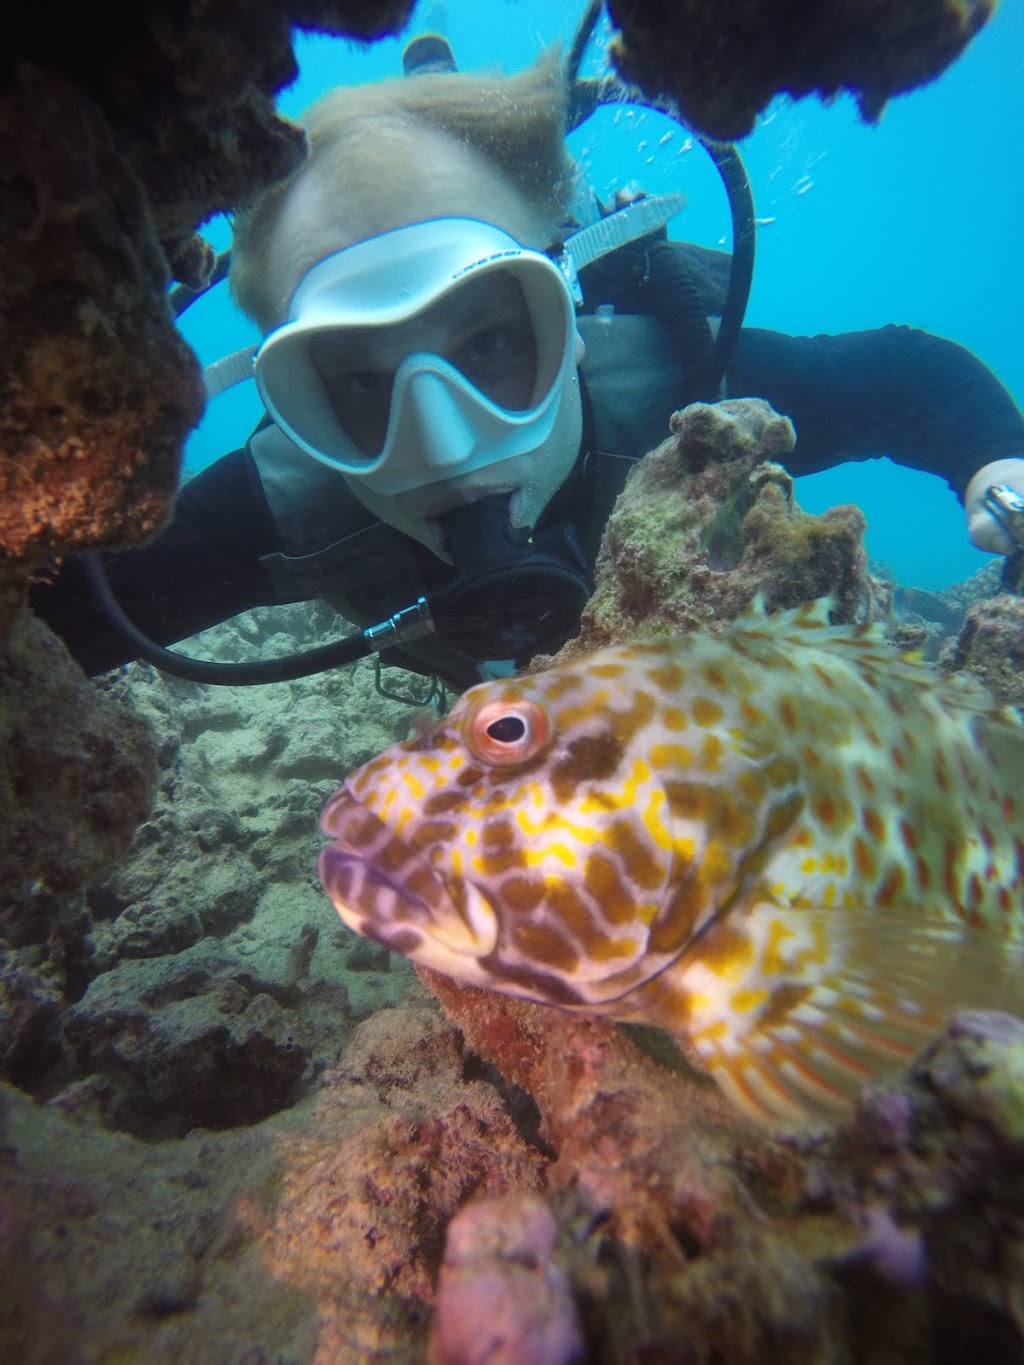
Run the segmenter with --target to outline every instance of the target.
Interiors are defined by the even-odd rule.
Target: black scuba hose
[[[587,47],[590,42],[605,0],[591,0],[582,16],[566,59],[566,83],[570,90],[577,85],[579,69]]]
[[[698,136],[697,140],[710,157],[724,183],[730,210],[733,242],[730,278],[720,324],[706,368],[699,365],[707,344],[694,310],[695,299],[676,281],[682,313],[679,345],[693,345],[700,372],[694,376],[695,396],[717,396],[743,324],[751,286],[754,264],[756,228],[752,193],[744,165],[735,146]],[[615,76],[580,78],[578,72],[603,8],[603,0],[591,0],[583,14],[568,53],[565,70],[569,94],[567,128],[571,133],[593,115],[601,105],[618,102],[638,104],[661,112],[678,122],[678,114],[667,101],[645,97],[640,91],[626,86]]]
[[[332,668],[351,664],[386,646],[422,636],[433,631],[425,598],[387,621],[327,645],[270,660],[233,664],[193,658],[162,647],[138,629],[126,614],[114,595],[98,554],[90,553],[83,556],[85,572],[91,587],[112,624],[131,648],[133,656],[161,670],[193,682],[240,686],[268,684],[298,679]]]
[[[202,285],[195,287],[180,283],[170,290],[167,297],[172,316],[177,318],[207,292],[227,277],[230,264],[231,254],[229,249],[220,253],[216,258],[213,269],[208,279]]]
[[[752,280],[755,256],[756,226],[752,193],[744,165],[735,146],[699,138],[701,143],[719,171],[727,194],[732,222],[732,254],[729,284],[718,333],[715,340],[709,377],[717,391],[731,359],[745,316]]]
[[[664,238],[651,242],[646,249],[650,275],[649,289],[654,293],[653,308],[656,316],[668,325],[676,352],[682,358],[684,386],[679,395],[680,408],[694,401],[715,401],[719,396],[721,373],[716,374],[715,355],[715,340],[702,297],[691,272],[679,258],[671,242]]]

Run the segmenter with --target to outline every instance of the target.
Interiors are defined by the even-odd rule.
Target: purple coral
[[[584,1358],[579,1326],[566,1272],[555,1261],[559,1226],[541,1197],[520,1191],[500,1198],[473,1202],[460,1211],[449,1226],[432,1331],[430,1359],[433,1365],[572,1365]]]

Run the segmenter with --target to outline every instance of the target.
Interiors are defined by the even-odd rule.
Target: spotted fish
[[[909,1059],[957,1006],[1024,1004],[1020,961],[1024,924],[1024,723],[983,693],[890,650],[876,626],[830,626],[825,602],[768,617],[758,605],[723,636],[679,635],[609,649],[531,677],[474,686],[431,731],[390,749],[352,774],[325,807],[319,872],[327,893],[348,927],[452,977],[527,999],[664,1028],[708,1068],[735,1102],[757,1117],[788,1120],[846,1102],[862,1081]]]

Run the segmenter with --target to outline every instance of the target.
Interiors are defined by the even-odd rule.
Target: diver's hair
[[[353,87],[338,87],[318,99],[300,120],[308,135],[309,156],[291,176],[268,189],[235,219],[230,276],[231,289],[239,306],[265,333],[281,322],[294,284],[318,259],[323,249],[314,224],[290,223],[286,254],[275,250],[275,235],[292,189],[311,176],[336,197],[339,208],[394,192],[388,180],[389,149],[401,147],[411,129],[424,128],[441,132],[481,155],[518,193],[549,235],[540,247],[555,240],[567,216],[574,187],[574,164],[565,147],[567,92],[558,48],[550,50],[525,70],[515,74],[443,72],[426,73]]]

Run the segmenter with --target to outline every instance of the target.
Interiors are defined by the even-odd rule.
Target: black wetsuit
[[[799,440],[786,465],[794,476],[819,471],[847,460],[887,456],[902,464],[944,477],[961,499],[972,474],[989,461],[1024,454],[1024,418],[1001,383],[974,355],[956,344],[907,327],[889,326],[845,335],[801,338],[759,329],[743,329],[726,375],[729,394],[760,396],[793,420]],[[111,584],[131,619],[158,643],[169,644],[251,607],[286,601],[261,560],[279,550],[275,522],[251,454],[245,447],[217,461],[182,488],[173,524],[150,545],[113,556],[106,567]],[[416,543],[377,522],[353,501],[356,525],[365,528],[359,562],[361,581],[349,594],[354,607],[348,617],[361,626],[380,619],[448,581],[451,569]],[[88,673],[98,673],[126,660],[126,648],[92,599],[79,564],[71,558],[53,584],[37,586],[32,606],[63,638]],[[628,458],[603,464],[602,487],[594,488],[586,472],[589,434],[585,427],[581,461],[542,519],[571,519],[588,554],[595,553],[605,518],[629,468]],[[446,664],[434,648],[432,658],[391,657],[424,670],[434,666],[458,686],[475,680],[465,656]]]

